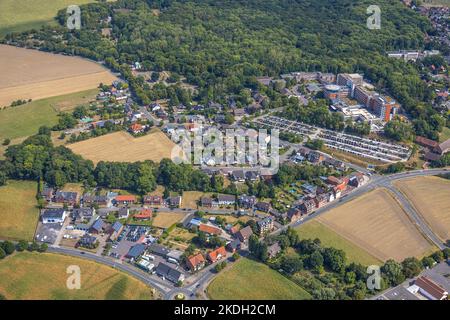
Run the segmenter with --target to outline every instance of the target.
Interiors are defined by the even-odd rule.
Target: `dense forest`
[[[389,59],[384,52],[397,49],[419,49],[425,46],[424,40],[426,32],[431,32],[431,26],[427,20],[405,6],[399,1],[385,0],[376,1],[381,9],[382,25],[380,30],[369,30],[366,25],[367,15],[366,8],[373,3],[367,0],[249,0],[245,1],[217,0],[194,0],[190,1],[160,0],[119,0],[113,3],[98,3],[82,6],[82,29],[71,31],[64,27],[67,15],[64,9],[57,14],[61,27],[49,27],[20,34],[11,34],[5,38],[8,43],[79,55],[105,62],[111,68],[120,72],[130,83],[130,87],[139,101],[146,103],[173,93],[158,87],[152,89],[141,79],[132,76],[130,64],[139,60],[145,70],[163,71],[167,70],[178,76],[184,75],[188,82],[198,87],[198,100],[204,102],[212,100],[219,101],[240,93],[243,88],[257,88],[256,76],[268,75],[273,76],[292,71],[362,72],[381,90],[385,90],[392,94],[414,118],[426,122],[436,113],[429,103],[434,94],[420,78],[417,66],[399,60]],[[430,138],[436,138],[436,126],[419,123],[414,127]],[[111,27],[111,38],[103,37],[100,30],[104,27]]]

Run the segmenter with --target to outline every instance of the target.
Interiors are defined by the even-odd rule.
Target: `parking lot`
[[[61,231],[63,223],[50,223],[44,224],[40,222],[39,223],[37,230],[35,239],[40,242],[44,242],[48,244],[54,244],[57,239],[59,234]]]

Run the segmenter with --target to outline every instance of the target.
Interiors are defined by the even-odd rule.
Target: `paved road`
[[[289,227],[296,227],[305,223],[308,221],[313,219],[358,197],[365,193],[380,187],[383,187],[391,190],[400,202],[408,215],[416,224],[420,231],[424,234],[441,249],[446,247],[432,231],[413,207],[409,201],[396,189],[391,184],[392,181],[419,176],[427,176],[448,173],[448,169],[432,169],[430,170],[420,170],[412,171],[385,176],[374,176],[367,184],[356,189],[347,195],[319,209],[312,214],[294,223],[287,225],[280,229],[276,230],[273,234],[278,234]]]
[[[435,175],[449,173],[448,169],[433,169],[429,170],[419,170],[395,174],[388,176],[373,176],[371,180],[365,185],[360,187],[338,200],[328,204],[328,205],[319,209],[314,213],[297,222],[284,226],[271,234],[277,234],[289,227],[296,227],[358,197],[365,193],[377,188],[382,187],[392,191],[400,202],[411,219],[422,232],[441,249],[446,248],[439,239],[432,231],[405,197],[396,189],[392,186],[391,182],[397,180],[411,177]],[[55,247],[49,247],[48,251],[51,252],[69,255],[92,260],[96,262],[105,264],[118,269],[135,277],[152,287],[160,291],[163,295],[163,299],[173,299],[177,293],[183,293],[186,299],[196,299],[195,293],[199,292],[203,293],[210,281],[214,278],[215,274],[213,271],[214,265],[210,265],[199,273],[187,279],[190,282],[185,287],[179,288],[168,282],[162,280],[154,276],[147,274],[136,268],[125,263],[120,263],[107,257],[99,256],[86,252],[82,253],[75,249]],[[241,255],[247,254],[247,251],[241,251]]]
[[[121,263],[116,260],[113,260],[107,257],[97,255],[90,253],[69,248],[55,247],[50,246],[48,249],[48,252],[56,253],[60,254],[64,254],[94,261],[98,263],[101,263],[117,269],[129,274],[137,278],[148,285],[158,290],[163,294],[170,291],[174,288],[169,282],[165,282],[149,275],[132,266],[125,263]]]

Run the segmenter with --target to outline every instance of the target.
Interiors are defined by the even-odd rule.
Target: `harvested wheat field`
[[[375,257],[383,261],[392,258],[398,261],[410,256],[421,257],[435,249],[422,235],[409,220],[406,214],[393,197],[384,189],[377,189],[363,196],[332,210],[328,213],[318,218],[319,221],[339,234],[365,250]]]
[[[122,131],[75,143],[68,146],[71,150],[87,159],[91,160],[96,164],[101,161],[122,162],[132,162],[150,160],[158,162],[164,158],[170,158],[172,149],[175,145],[163,132],[157,130],[142,137],[136,138],[127,133]]]
[[[444,242],[450,238],[450,180],[437,177],[417,177],[409,179],[401,180],[394,183],[402,193],[406,195],[416,209],[422,216],[439,238]]]
[[[177,223],[183,219],[186,215],[185,213],[181,213],[177,212],[178,213],[172,212],[158,212],[154,218],[153,221],[152,226],[163,229],[166,229],[170,227],[174,224]]]
[[[30,99],[34,100],[63,95],[86,90],[98,87],[99,83],[111,83],[117,79],[114,75],[101,65],[81,58],[54,54],[4,45],[0,45],[0,68],[2,75],[0,79],[0,107],[9,105],[11,102],[19,99],[26,100]]]

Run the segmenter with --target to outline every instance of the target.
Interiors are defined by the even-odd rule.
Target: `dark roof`
[[[127,257],[131,258],[135,258],[143,254],[146,248],[144,244],[137,244],[130,248],[130,249],[127,254]]]
[[[44,219],[49,219],[62,218],[64,214],[65,210],[66,209],[61,208],[57,208],[55,209],[47,209],[43,212],[42,217]]]
[[[91,228],[98,231],[101,231],[104,225],[104,223],[102,219],[97,219],[94,223]]]
[[[112,226],[111,228],[115,231],[117,232],[121,229],[123,225],[118,221],[116,221]]]
[[[85,207],[86,208],[77,208],[73,210],[72,215],[74,218],[83,217],[89,217],[93,216],[93,210],[94,209]]]
[[[71,201],[76,201],[78,194],[75,192],[71,192],[57,191],[56,193],[56,197],[58,198],[62,198],[67,201],[73,200]]]
[[[233,202],[235,201],[235,196],[233,195],[219,195],[217,196],[218,200],[218,201]]]
[[[170,251],[169,249],[161,245],[155,244],[151,244],[149,248],[149,251],[158,255],[163,256],[165,257]]]
[[[156,272],[159,275],[164,277],[169,280],[173,282],[175,282],[179,281],[182,274],[181,272],[161,262],[157,265]]]

